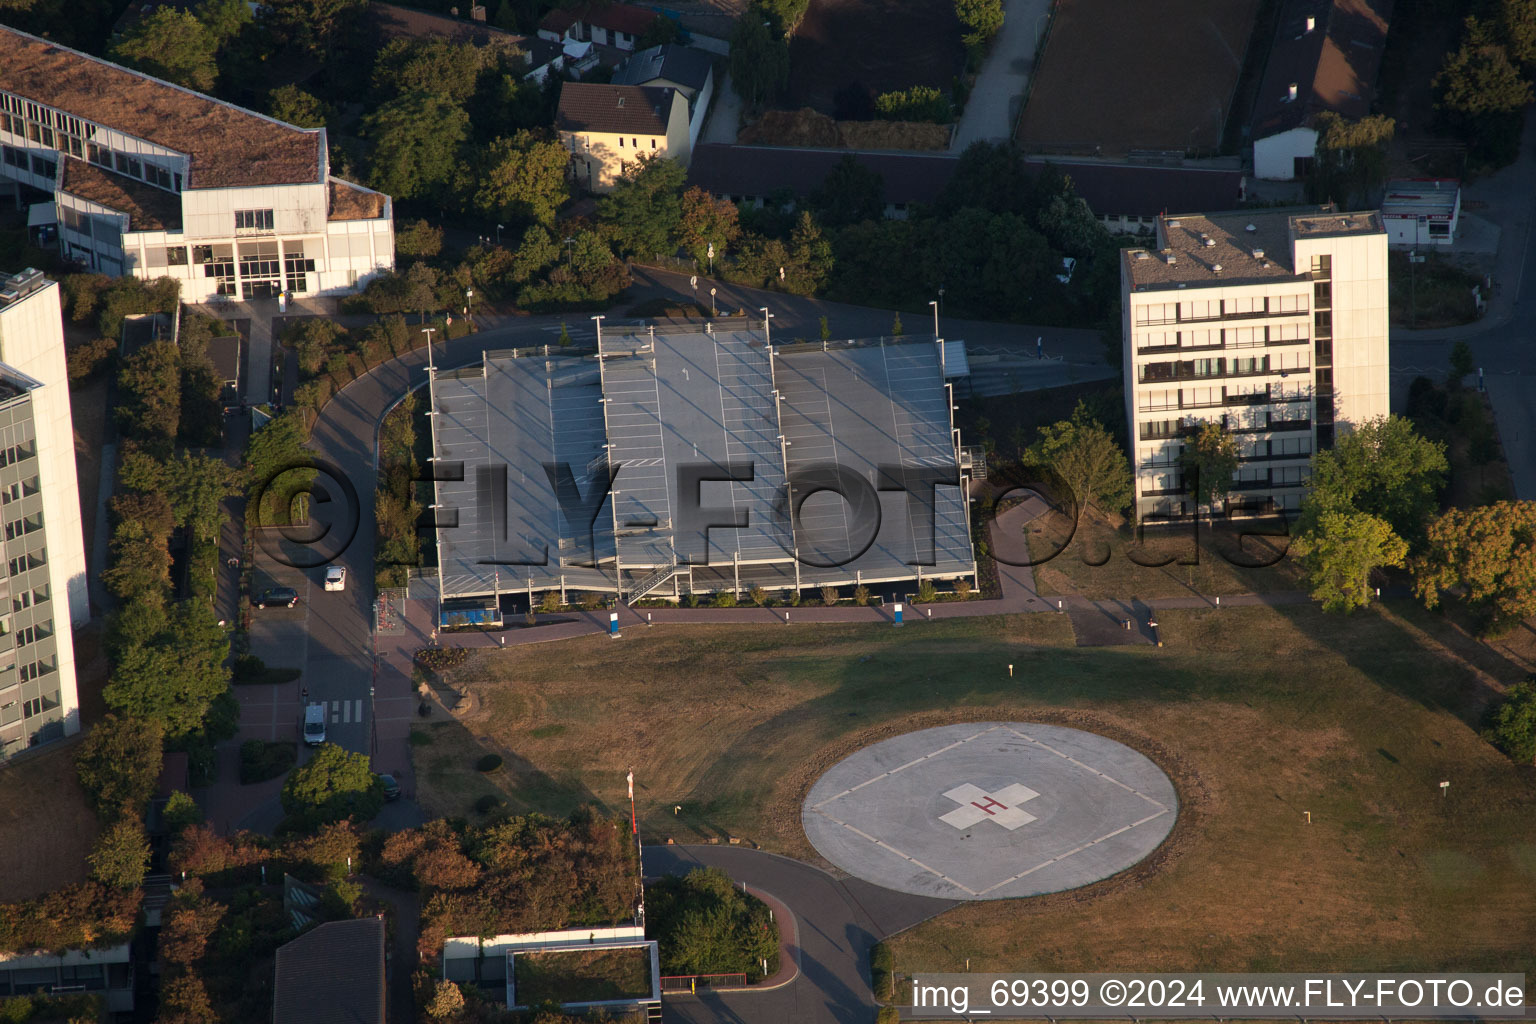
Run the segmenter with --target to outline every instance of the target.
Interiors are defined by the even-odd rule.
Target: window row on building
[[[1307,323],[1293,323],[1227,328],[1209,328],[1168,331],[1151,331],[1137,335],[1137,353],[1142,354],[1163,351],[1203,349],[1264,347],[1264,346],[1303,344],[1311,340]]]
[[[1135,324],[1140,325],[1192,322],[1251,317],[1304,315],[1310,312],[1309,298],[1305,293],[1281,295],[1264,295],[1217,299],[1194,299],[1176,302],[1142,304],[1135,307]]]
[[[57,161],[37,153],[29,154],[25,151],[9,145],[2,145],[0,149],[0,157],[6,165],[25,173],[31,173],[54,181],[57,177]]]

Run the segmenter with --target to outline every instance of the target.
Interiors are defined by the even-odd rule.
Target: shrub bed
[[[254,784],[275,778],[290,770],[297,761],[297,748],[294,742],[250,740],[241,745],[240,780],[242,784]]]
[[[682,877],[668,877],[647,887],[647,929],[660,944],[661,969],[664,974],[704,974],[745,973],[751,982],[765,977],[761,963],[768,962],[767,976],[777,971],[779,956],[778,932],[765,903],[739,889],[725,873],[716,868],[695,869]]]
[[[436,672],[441,672],[462,666],[470,659],[471,651],[465,648],[422,648],[415,653],[415,663],[421,667]]]

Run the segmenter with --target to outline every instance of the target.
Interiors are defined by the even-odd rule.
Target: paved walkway
[[[1053,0],[1006,0],[1004,23],[979,73],[951,142],[950,151],[959,153],[976,141],[1006,142],[1011,138],[1035,62],[1039,42],[1053,5]]]

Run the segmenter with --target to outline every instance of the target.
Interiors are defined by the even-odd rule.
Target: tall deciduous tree
[[[1079,401],[1071,419],[1039,428],[1037,440],[1024,451],[1025,460],[1033,464],[1049,467],[1069,486],[1079,507],[1091,504],[1104,512],[1115,512],[1129,504],[1131,496],[1131,479],[1126,455],[1102,424],[1091,417],[1085,405]]]
[[[511,138],[497,138],[483,150],[473,190],[475,204],[484,215],[503,221],[511,220],[553,226],[556,212],[569,196],[566,176],[569,154],[558,141],[524,131]]]
[[[965,41],[968,46],[977,46],[984,43],[1000,30],[1004,21],[1004,9],[1002,0],[955,0],[955,9],[961,23],[968,30],[965,36]]]
[[[1536,677],[1530,677],[1510,688],[1504,701],[1493,711],[1489,737],[1516,761],[1526,764],[1536,763]]]
[[[136,818],[123,818],[110,826],[100,835],[87,859],[94,879],[110,887],[120,889],[133,889],[142,884],[150,862],[150,848],[143,824]]]
[[[179,355],[176,346],[166,340],[146,345],[128,359],[118,375],[123,397],[118,410],[120,426],[126,434],[157,456],[169,455],[179,428],[181,409],[181,387]]]
[[[217,43],[203,23],[193,13],[167,6],[160,7],[129,29],[113,48],[113,58],[149,74],[200,91],[211,91],[217,77],[215,58]]]
[[[286,42],[301,47],[313,55],[329,54],[337,41],[353,24],[356,18],[366,6],[366,0],[267,0],[263,5],[263,20]]]
[[[110,503],[113,525],[110,543],[110,566],[100,574],[110,593],[122,600],[158,606],[163,605],[170,593],[170,558],[168,540],[176,521],[168,499],[161,493],[129,493],[114,496]]]
[[[1300,524],[1302,531],[1310,530],[1324,511],[1361,511],[1385,520],[1399,536],[1411,542],[1422,536],[1426,523],[1434,513],[1447,466],[1444,445],[1422,438],[1406,418],[1394,416],[1370,420],[1338,438],[1333,448],[1313,455],[1307,498],[1303,502]]]
[[[464,110],[443,96],[416,90],[403,95],[383,105],[364,118],[361,131],[371,145],[371,184],[399,200],[445,195],[454,179],[460,146],[468,135],[469,119]]]
[[[1201,424],[1197,430],[1186,442],[1180,454],[1180,466],[1195,498],[1196,506],[1208,506],[1214,513],[1214,506],[1223,500],[1230,491],[1233,476],[1238,466],[1238,448],[1236,440],[1223,423],[1209,421]]]
[[[220,505],[224,499],[239,493],[243,473],[221,460],[205,455],[185,452],[174,458],[163,461],[157,460],[142,452],[131,452],[125,455],[120,472],[120,480],[126,485],[142,492],[164,494],[168,499],[178,524],[189,529],[200,539],[209,539],[216,535],[224,517]]]
[[[704,189],[693,185],[682,195],[679,234],[680,245],[687,249],[697,263],[706,264],[711,256],[716,260],[724,260],[726,249],[740,236],[739,215],[736,205],[717,199]]]
[[[642,154],[637,161],[628,165],[612,192],[598,200],[598,213],[612,237],[614,246],[622,255],[649,257],[667,253],[673,248],[680,222],[682,209],[680,195],[687,171],[682,164],[670,159]]]
[[[163,726],[158,720],[127,717],[109,714],[93,727],[75,754],[76,773],[98,816],[107,823],[124,816],[140,817],[154,793],[162,765]]]
[[[1403,565],[1408,546],[1384,520],[1370,514],[1330,511],[1322,514],[1313,530],[1301,533],[1294,540],[1294,550],[1301,558],[1313,597],[1329,612],[1349,612],[1368,603],[1370,599],[1369,575],[1378,568]]]
[[[1366,204],[1371,193],[1386,181],[1387,149],[1395,131],[1395,120],[1383,115],[1372,115],[1357,121],[1350,121],[1330,110],[1317,115],[1315,123],[1318,132],[1312,181],[1313,198],[1320,202],[1334,201],[1351,207]]]
[[[200,730],[214,701],[228,691],[229,673],[224,663],[229,651],[229,638],[215,620],[210,606],[205,602],[191,599],[168,610],[132,603],[118,612],[109,631],[108,644],[112,668],[103,696],[108,706],[122,714],[161,721],[169,738],[177,738]]]
[[[373,773],[367,754],[351,752],[328,742],[320,746],[310,760],[292,772],[283,789],[281,799],[285,812],[311,823],[335,821],[354,815],[360,820],[369,820],[383,804],[382,784]]]
[[[1519,110],[1532,101],[1532,85],[1525,80],[1500,39],[1496,28],[1474,17],[1467,17],[1461,46],[1449,56],[1434,80],[1439,93],[1438,106],[1457,114],[1470,116],[1509,113]]]
[[[210,42],[215,50],[221,49],[234,40],[255,19],[246,0],[202,0],[193,9],[193,13],[206,30]]]
[[[1461,589],[1470,603],[1487,611],[1496,630],[1536,614],[1536,501],[1503,501],[1492,505],[1448,511],[1429,524],[1424,551],[1411,562],[1416,595],[1430,608],[1437,607],[1443,590]]]
[[[303,128],[325,128],[328,109],[320,99],[296,85],[286,84],[268,92],[267,109],[273,118]]]
[[[789,48],[781,30],[775,32],[774,19],[754,3],[739,17],[732,31],[729,46],[729,70],[732,87],[751,110],[757,110],[769,103],[782,91],[788,80],[789,68]]]

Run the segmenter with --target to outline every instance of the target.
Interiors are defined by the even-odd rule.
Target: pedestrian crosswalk
[[[345,724],[354,722],[362,723],[364,715],[363,706],[364,702],[361,698],[356,700],[331,701],[331,724]]]

